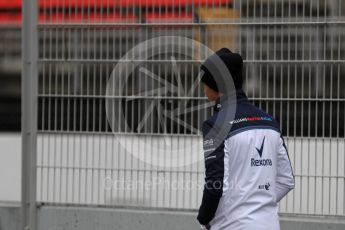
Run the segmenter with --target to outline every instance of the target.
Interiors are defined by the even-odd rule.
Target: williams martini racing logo
[[[260,156],[260,159],[251,158],[251,165],[252,167],[263,166],[272,166],[272,160],[270,159],[262,159],[263,149],[264,151],[265,136],[263,140],[260,148],[256,148],[257,151],[259,156]]]

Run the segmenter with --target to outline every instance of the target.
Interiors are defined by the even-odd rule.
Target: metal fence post
[[[30,230],[36,229],[36,177],[36,164],[37,132],[37,80],[38,70],[37,66],[38,54],[38,35],[37,22],[38,6],[36,0],[23,0],[22,3],[22,60],[23,65],[22,72],[22,179],[22,210],[21,229]]]

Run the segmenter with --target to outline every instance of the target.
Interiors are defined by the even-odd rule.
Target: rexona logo
[[[260,158],[260,159],[251,158],[251,165],[252,167],[263,166],[272,166],[272,160],[270,159],[262,159],[263,151],[264,150],[265,136],[263,140],[260,148],[256,148],[257,151]]]

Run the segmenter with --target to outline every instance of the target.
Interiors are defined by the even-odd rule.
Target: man
[[[203,229],[222,230],[276,230],[280,229],[277,204],[294,186],[294,178],[287,150],[277,122],[271,116],[252,105],[248,100],[242,89],[243,79],[242,75],[243,61],[240,55],[223,48],[212,55],[202,64],[201,69],[204,73],[201,80],[204,84],[204,92],[210,101],[216,101],[214,115],[205,121],[202,126],[205,161],[205,183],[201,205],[197,217]],[[209,69],[214,59],[220,59],[229,73],[228,79],[217,79],[221,76],[215,76]],[[233,81],[232,87],[217,87],[225,81]],[[231,94],[235,94],[235,103],[228,102]],[[225,135],[218,134],[227,130]],[[233,117],[229,111],[234,110]]]

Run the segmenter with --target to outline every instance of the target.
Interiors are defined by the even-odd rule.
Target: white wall
[[[195,209],[199,206],[202,189],[195,184],[190,188],[172,190],[166,187],[177,181],[187,182],[176,186],[190,185],[189,182],[198,182],[202,185],[203,176],[202,169],[203,165],[202,161],[198,161],[193,165],[180,168],[165,169],[145,164],[134,157],[118,145],[118,139],[125,141],[131,149],[145,155],[149,151],[139,143],[134,142],[130,136],[118,137],[115,142],[113,136],[91,135],[45,135],[38,138],[38,164],[46,167],[38,167],[38,200],[45,202],[56,202],[105,205],[117,205],[150,207]],[[296,178],[296,188],[281,202],[280,211],[284,213],[340,215],[345,215],[345,143],[345,139],[313,138],[286,138],[289,153]],[[0,201],[20,201],[21,139],[20,134],[8,134],[0,134]],[[197,138],[175,138],[170,138],[172,146],[189,144],[194,147],[188,151],[181,149],[182,156],[187,155],[191,152],[200,154],[201,141]],[[103,182],[106,176],[112,177],[114,184],[117,180],[136,181],[139,188],[123,188],[107,190]],[[147,140],[153,147],[165,142],[164,137],[151,137]],[[147,189],[143,189],[141,182],[151,183]],[[170,151],[153,153],[169,156]]]
[[[0,133],[0,201],[20,201],[21,187],[21,135],[18,133]]]

